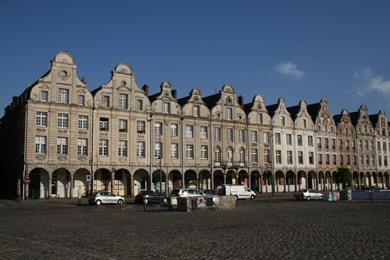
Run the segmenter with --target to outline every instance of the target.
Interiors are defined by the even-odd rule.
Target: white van
[[[227,185],[223,185],[225,195],[228,196],[236,196],[237,199],[245,199],[250,198],[251,200],[255,199],[256,195],[254,191],[243,185],[237,185],[225,184]]]

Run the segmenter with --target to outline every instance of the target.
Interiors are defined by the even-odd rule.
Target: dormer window
[[[40,93],[40,101],[44,102],[48,102],[48,91],[44,90],[43,89]]]
[[[139,99],[137,101],[137,110],[139,111],[143,111],[143,100]]]
[[[171,110],[170,109],[170,103],[168,102],[163,102],[163,113],[166,114],[170,114]]]
[[[110,96],[106,95],[103,95],[102,99],[102,103],[103,107],[107,107],[106,108],[110,107]]]
[[[305,119],[303,119],[303,126],[305,130],[307,127],[307,120]]]
[[[199,117],[199,108],[200,110],[199,106],[195,105],[193,107],[193,112],[192,110],[193,114],[193,117]]]
[[[260,113],[258,115],[258,122],[259,124],[263,124],[263,115],[264,114]]]
[[[233,112],[232,108],[227,108],[226,111],[226,119],[229,120],[233,120]]]
[[[85,96],[83,95],[79,95],[78,98],[78,103],[80,106],[84,106],[85,104]]]
[[[281,124],[282,126],[286,126],[286,121],[285,116],[281,116]]]
[[[126,94],[120,94],[119,97],[119,107],[122,109],[127,109],[128,107],[128,95]]]
[[[58,97],[58,102],[64,104],[68,104],[69,102],[69,89],[59,88]]]

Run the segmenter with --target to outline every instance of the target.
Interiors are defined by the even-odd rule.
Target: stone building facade
[[[0,123],[2,149],[1,162],[5,169],[1,174],[3,182],[1,189],[2,195],[36,198],[65,198],[82,196],[96,190],[108,190],[121,195],[133,196],[142,190],[158,190],[169,192],[173,189],[192,185],[204,189],[212,189],[224,184],[243,184],[258,192],[290,192],[303,188],[326,190],[336,189],[335,174],[340,166],[347,166],[353,173],[353,189],[371,186],[378,186],[385,189],[389,189],[390,129],[386,114],[382,111],[374,115],[369,115],[366,106],[361,106],[358,112],[350,113],[344,110],[339,115],[332,117],[327,100],[312,104],[302,101],[296,106],[286,107],[284,99],[279,99],[278,104],[267,106],[262,96],[257,95],[247,104],[231,85],[226,85],[216,94],[203,97],[200,89],[195,88],[185,97],[179,98],[169,82],[162,82],[160,92],[150,95],[148,86],[139,87],[135,79],[135,73],[129,65],[120,64],[115,67],[108,82],[90,93],[84,80],[78,76],[76,63],[72,55],[61,51],[52,61],[50,70],[29,87],[8,106]]]

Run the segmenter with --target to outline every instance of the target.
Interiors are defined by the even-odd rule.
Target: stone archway
[[[31,170],[29,174],[30,183],[28,187],[28,198],[33,199],[48,198],[49,196],[49,174],[47,170],[42,168],[36,168],[32,170]]]
[[[182,186],[182,175],[179,170],[174,170],[170,172],[168,178],[168,194],[171,190],[175,189],[179,189],[184,186]]]
[[[377,187],[378,187],[378,174],[375,172],[373,172],[371,176],[372,176],[372,186]]]
[[[225,184],[224,179],[224,175],[222,171],[220,170],[216,170],[213,175],[214,181],[214,189],[217,189],[218,187],[222,187],[223,184]]]
[[[352,186],[353,190],[358,190],[359,188],[359,176],[358,172],[354,171],[352,175]]]
[[[141,191],[146,191],[150,190],[151,184],[151,179],[149,173],[144,169],[139,169],[137,170],[136,170],[133,177],[134,181],[134,188],[133,186],[134,195],[136,195]]]
[[[52,174],[51,183],[51,192],[50,196],[52,197],[63,198],[70,198],[72,197],[71,190],[71,177],[70,173],[67,169],[63,168],[60,168],[55,170]]]
[[[247,187],[249,187],[249,182],[248,173],[244,170],[240,170],[238,174],[238,183],[236,184],[240,184],[243,185]]]
[[[325,190],[330,190],[334,189],[332,187],[332,176],[330,172],[328,170],[325,174]]]
[[[283,172],[281,171],[277,171],[275,174],[275,182],[276,180],[275,187],[275,191],[278,192],[285,192],[285,177]]]
[[[318,188],[320,191],[324,191],[326,190],[325,181],[325,175],[323,171],[320,171],[318,174]]]
[[[307,177],[305,172],[303,171],[299,171],[298,174],[298,190],[302,189],[306,189],[307,187]]]
[[[367,172],[365,176],[366,176],[366,181],[367,187],[372,187],[372,182],[373,184],[372,179],[372,177],[370,172]]]
[[[251,190],[255,191],[256,192],[261,192],[262,190],[261,191],[262,186],[261,175],[257,170],[251,172]]]
[[[308,186],[307,188],[316,190],[317,189],[317,185],[316,183],[317,179],[316,174],[314,171],[310,171],[308,174]]]
[[[368,186],[367,183],[367,179],[364,173],[362,172],[360,172],[360,187],[359,187],[360,189],[364,188]]]
[[[199,188],[204,190],[208,190],[212,189],[211,182],[211,173],[207,170],[201,170],[199,174],[199,182],[198,186]]]
[[[384,187],[385,189],[389,189],[390,187],[390,180],[389,173],[387,172],[385,173],[384,174]]]
[[[195,171],[193,170],[187,170],[184,175],[185,183],[185,187],[197,187],[197,175]]]
[[[126,195],[131,196],[131,176],[129,171],[125,169],[121,168],[121,169],[116,170],[114,174],[113,189],[113,193],[118,195],[120,196],[124,196]]]
[[[237,180],[235,171],[233,170],[228,170],[226,173],[226,184],[237,184]]]
[[[262,191],[267,192],[272,192],[273,189],[272,184],[273,186],[273,182],[272,178],[273,178],[271,171],[265,171],[263,174],[263,184]]]
[[[151,190],[159,191],[161,193],[165,193],[166,191],[166,175],[164,171],[160,170],[157,170],[153,172],[152,177],[152,185]]]
[[[378,174],[378,187],[382,189],[384,189],[384,181],[383,174],[384,173],[380,172]]]
[[[87,182],[87,176],[91,174],[90,173],[87,169],[81,168],[77,170],[76,170],[74,174],[73,183],[73,197],[79,198],[84,197],[88,195],[90,191],[90,184],[91,183]]]
[[[94,190],[97,191],[112,191],[111,182],[112,184],[112,178],[111,173],[108,169],[102,168],[96,171],[94,175]]]
[[[296,180],[295,173],[292,171],[288,171],[286,174],[286,190],[287,192],[291,192],[296,191]]]

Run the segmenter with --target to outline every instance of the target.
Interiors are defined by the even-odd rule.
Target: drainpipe
[[[18,195],[19,199],[22,192],[22,199],[25,200],[27,196],[26,192],[28,192],[28,184],[25,185],[23,182],[23,178],[26,177],[27,177],[27,155],[26,157],[27,149],[27,135],[28,115],[28,102],[27,100],[25,107],[25,116],[24,135],[24,159],[22,177],[21,175],[20,182],[21,182],[19,186],[20,191],[19,191]]]

